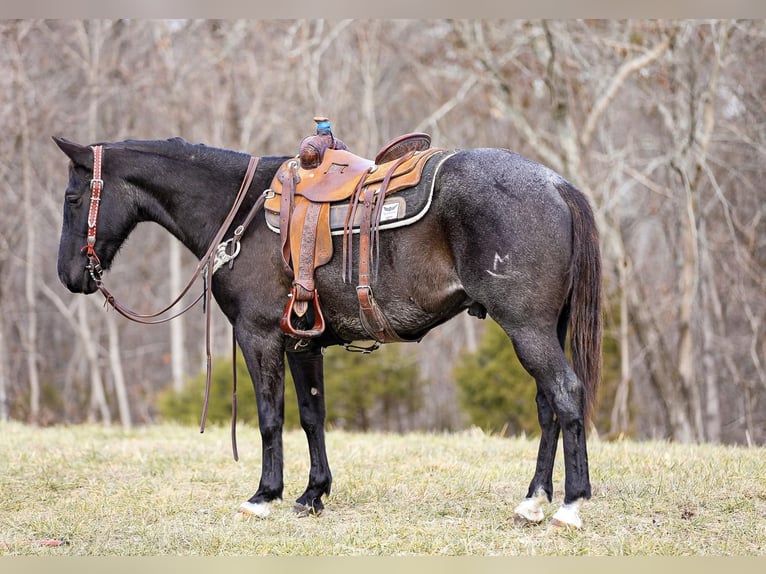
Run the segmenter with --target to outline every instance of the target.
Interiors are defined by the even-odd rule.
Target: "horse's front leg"
[[[237,330],[237,338],[254,385],[259,419],[259,426],[262,444],[262,470],[259,485],[255,494],[238,508],[240,513],[265,517],[270,513],[270,501],[281,500],[283,491],[283,449],[282,434],[284,419],[284,352],[281,340],[275,340],[264,343],[264,338],[256,337],[251,333]]]
[[[321,497],[325,494],[330,495],[332,477],[327,458],[325,442],[325,418],[326,414],[323,373],[323,353],[319,346],[304,351],[287,353],[288,362],[295,385],[299,409],[301,425],[307,437],[310,457],[310,470],[308,484],[305,491],[296,501],[294,508],[295,512],[301,515],[319,515],[324,507]]]

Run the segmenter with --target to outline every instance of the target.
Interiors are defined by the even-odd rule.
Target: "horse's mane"
[[[167,139],[151,140],[128,139],[117,142],[106,142],[102,144],[105,148],[122,149],[157,155],[176,160],[187,160],[191,157],[221,161],[222,158],[234,158],[244,153],[211,146],[201,143],[194,144],[181,137],[172,137]]]

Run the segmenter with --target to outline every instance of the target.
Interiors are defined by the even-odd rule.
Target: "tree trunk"
[[[632,376],[630,348],[630,320],[628,308],[628,291],[629,261],[623,252],[622,262],[618,266],[620,314],[619,339],[621,376],[616,392],[611,415],[611,433],[616,436],[627,432],[629,425],[629,414],[628,410],[630,387]]]
[[[696,440],[704,440],[705,432],[702,410],[701,384],[695,369],[694,350],[704,346],[694,345],[692,320],[695,309],[699,312],[700,255],[699,230],[701,217],[699,213],[699,191],[706,165],[709,147],[716,119],[714,105],[723,53],[728,41],[729,23],[720,25],[717,41],[715,45],[716,57],[713,62],[709,82],[701,95],[700,108],[700,121],[695,118],[696,109],[693,103],[689,107],[689,141],[697,144],[684,147],[681,158],[673,161],[678,163],[672,166],[679,174],[685,195],[685,216],[682,220],[683,228],[683,258],[680,276],[679,311],[680,333],[678,351],[678,370],[685,399],[688,403]],[[713,399],[718,400],[716,392]]]
[[[679,339],[677,352],[678,374],[683,400],[688,406],[690,421],[693,425],[692,440],[703,440],[704,435],[702,418],[700,389],[695,368],[694,349],[692,318],[695,310],[698,306],[698,299],[697,295],[699,278],[698,267],[699,254],[698,249],[696,206],[694,192],[685,180],[686,200],[686,216],[683,220],[683,258],[681,263],[679,293]]]
[[[17,67],[17,109],[20,126],[20,153],[22,164],[22,178],[25,245],[24,262],[25,278],[24,287],[26,310],[25,348],[27,369],[30,392],[28,420],[32,424],[40,424],[40,385],[38,365],[38,324],[36,287],[37,275],[35,206],[37,199],[32,197],[33,193],[29,119],[27,111],[28,100],[24,98],[32,88],[26,75],[21,56],[19,43],[25,33],[18,29],[14,54]]]
[[[119,334],[116,322],[115,313],[106,313],[106,321],[108,330],[109,342],[109,361],[114,384],[120,419],[123,428],[127,430],[132,428],[132,421],[129,400],[125,382],[125,378],[120,357],[120,342]]]
[[[98,356],[99,352],[98,346],[92,334],[92,329],[89,323],[86,305],[92,305],[96,311],[104,312],[94,298],[79,299],[77,309],[78,331],[83,339],[83,343],[88,365],[91,394],[87,418],[88,422],[95,422],[100,419],[106,425],[111,424],[111,414],[106,399]]]
[[[171,355],[172,387],[178,393],[183,389],[186,365],[185,346],[185,331],[184,316],[182,315],[169,322]],[[173,297],[183,289],[181,274],[181,243],[171,235],[169,243],[170,291]]]
[[[0,324],[0,422],[5,422],[9,420],[8,384],[6,345],[4,328]]]
[[[702,286],[704,290],[701,298],[701,305],[705,306],[702,315],[702,331],[704,386],[705,395],[704,406],[704,417],[705,439],[710,442],[721,443],[722,425],[718,380],[723,369],[721,364],[720,370],[715,359],[722,354],[728,355],[728,349],[718,349],[715,341],[717,337],[715,325],[721,329],[720,340],[726,340],[726,327],[722,317],[715,281],[715,273],[713,269],[709,251],[706,249],[701,253],[702,275],[707,278]],[[700,229],[701,237],[701,244],[706,245],[708,241],[705,235],[705,227]]]

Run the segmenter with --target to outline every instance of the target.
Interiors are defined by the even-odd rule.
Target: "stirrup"
[[[292,291],[288,295],[288,299],[280,324],[282,331],[288,335],[299,338],[312,338],[321,335],[325,329],[325,321],[319,303],[318,293],[316,289],[313,290],[312,297],[314,316],[314,324],[312,328],[308,330],[297,329],[292,325],[291,318],[293,315],[294,306],[297,299],[297,287],[293,287]]]

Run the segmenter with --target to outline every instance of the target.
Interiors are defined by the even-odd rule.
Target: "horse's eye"
[[[65,200],[68,204],[73,205],[79,205],[81,201],[81,196],[79,195],[65,195]]]

